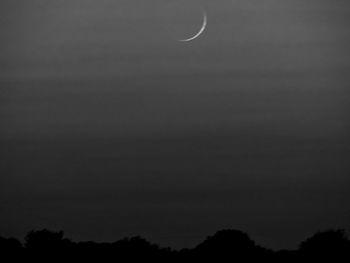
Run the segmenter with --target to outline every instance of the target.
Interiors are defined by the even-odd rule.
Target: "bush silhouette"
[[[319,232],[304,241],[300,245],[300,251],[304,254],[314,256],[319,256],[323,257],[332,255],[333,256],[340,256],[340,255],[344,256],[349,253],[350,249],[350,242],[347,237],[344,230],[329,230],[327,231]]]
[[[159,250],[159,246],[157,245],[152,244],[146,240],[138,236],[135,237],[127,238],[116,242],[112,245],[119,250],[120,250],[127,253],[148,253],[157,252],[155,251]]]
[[[14,238],[5,238],[1,236],[0,237],[0,251],[3,253],[17,252],[21,250],[23,248],[21,242]]]
[[[261,257],[266,255],[268,251],[264,249],[255,245],[255,242],[245,233],[241,231],[237,230],[222,230],[217,232],[212,236],[207,237],[205,241],[198,245],[195,249],[195,253],[198,255],[202,255],[206,257],[223,258],[230,258],[234,259],[241,258],[251,258],[257,256]]]
[[[242,251],[251,250],[255,248],[255,243],[251,240],[247,234],[241,231],[237,230],[222,230],[217,232],[212,236],[208,236],[205,241],[197,246],[196,249],[204,252],[215,251],[225,252]]]
[[[44,229],[43,230],[31,231],[25,236],[25,245],[23,246],[17,239],[0,237],[0,253],[7,255],[12,255],[13,261],[17,260],[22,261],[30,259],[39,262],[62,262],[68,259],[77,261],[116,262],[137,262],[147,260],[154,262],[176,262],[206,260],[208,259],[214,262],[231,261],[243,262],[248,261],[266,260],[270,262],[298,262],[306,260],[311,261],[325,259],[331,262],[338,262],[337,258],[343,258],[349,261],[350,249],[350,242],[347,237],[344,230],[330,230],[317,233],[301,243],[298,250],[290,250],[272,251],[259,246],[245,233],[241,231],[228,229],[219,231],[213,235],[208,237],[201,243],[193,249],[184,249],[177,251],[168,248],[162,248],[138,236],[127,238],[111,243],[99,243],[90,241],[86,242],[74,242],[64,237],[64,231],[55,232]]]

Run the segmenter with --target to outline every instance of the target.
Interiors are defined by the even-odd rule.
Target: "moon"
[[[193,40],[197,38],[203,33],[206,28],[207,24],[207,15],[205,11],[203,11],[203,22],[202,26],[199,31],[198,33],[191,37],[186,39],[181,39],[177,41],[184,42],[188,42]]]

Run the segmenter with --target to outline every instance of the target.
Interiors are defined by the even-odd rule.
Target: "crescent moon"
[[[199,31],[198,33],[191,37],[190,38],[178,40],[178,41],[183,42],[188,42],[193,40],[197,38],[203,33],[206,28],[207,24],[207,15],[205,11],[203,11],[203,22],[202,26]]]

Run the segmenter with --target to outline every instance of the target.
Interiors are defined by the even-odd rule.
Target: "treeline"
[[[45,230],[32,231],[27,234],[23,244],[18,240],[14,238],[10,238],[0,237],[0,255],[3,257],[13,259],[5,262],[14,262],[19,259],[24,260],[34,260],[38,262],[62,262],[74,260],[80,261],[85,260],[96,262],[133,262],[143,260],[150,260],[160,262],[182,262],[202,260],[208,260],[214,262],[241,262],[255,260],[268,260],[271,262],[299,262],[304,260],[313,261],[317,259],[328,260],[331,262],[350,262],[350,242],[344,230],[331,230],[319,232],[302,242],[297,250],[285,250],[275,251],[259,246],[244,232],[237,230],[222,230],[207,238],[197,246],[191,249],[174,250],[168,247],[160,247],[159,245],[151,243],[139,236],[124,239],[111,243],[100,243],[91,241],[85,242],[74,242],[70,239],[66,238],[63,231],[57,232]]]

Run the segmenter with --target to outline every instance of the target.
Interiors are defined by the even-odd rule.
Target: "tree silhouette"
[[[31,231],[26,235],[25,240],[25,247],[30,250],[43,250],[47,251],[54,250],[61,250],[69,248],[72,242],[68,239],[64,238],[64,233],[63,231],[55,232],[44,229],[42,230],[36,231]]]

